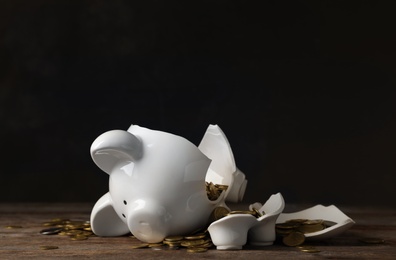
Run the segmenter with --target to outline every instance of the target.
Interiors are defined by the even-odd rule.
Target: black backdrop
[[[198,146],[208,124],[218,124],[228,137],[238,166],[249,180],[244,202],[265,201],[272,193],[281,192],[287,203],[308,203],[395,206],[396,160],[395,87],[396,5],[394,1],[122,1],[1,0],[0,5],[0,127],[1,157],[0,202],[52,202],[75,201],[94,202],[108,190],[108,177],[90,160],[89,149],[92,141],[103,132],[114,129],[126,129],[133,124],[181,135]]]

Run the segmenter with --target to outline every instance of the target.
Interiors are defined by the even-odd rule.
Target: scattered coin
[[[22,226],[16,225],[9,225],[5,226],[5,228],[10,229],[15,229],[22,228]]]
[[[298,232],[303,234],[315,232],[323,230],[326,228],[335,224],[334,222],[328,221],[321,219],[291,219],[289,220],[288,220],[283,223],[277,223],[275,227],[276,232],[277,236],[280,236],[284,238],[287,236],[291,235],[291,233]],[[287,243],[290,240],[286,239]]]
[[[43,245],[43,246],[38,247],[42,250],[50,250],[57,249],[60,247],[56,246]]]
[[[305,240],[305,236],[303,233],[296,231],[294,231],[289,234],[283,237],[282,241],[285,245],[290,246],[297,246],[303,244]]]
[[[41,230],[40,233],[44,235],[54,235],[59,233],[64,230],[62,229],[64,228],[55,227],[53,228],[49,228]]]
[[[208,249],[204,247],[190,247],[192,248],[188,248],[187,251],[187,252],[194,253],[199,253],[206,252]]]
[[[71,236],[71,240],[75,240],[73,241],[78,240],[84,240],[88,239],[88,237],[82,234],[76,234],[78,235]]]
[[[43,226],[50,227],[40,231],[41,234],[46,235],[54,235],[69,236],[73,240],[85,240],[94,235],[91,229],[90,222],[81,220],[74,220],[58,218],[55,218],[47,222],[42,223]]]

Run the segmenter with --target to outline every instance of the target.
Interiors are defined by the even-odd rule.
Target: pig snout
[[[154,201],[144,200],[140,199],[132,203],[127,218],[127,222],[129,229],[134,236],[143,242],[152,243],[162,242],[164,238],[168,235],[168,231],[169,223],[167,223],[167,219],[169,219],[169,215],[165,207]]]

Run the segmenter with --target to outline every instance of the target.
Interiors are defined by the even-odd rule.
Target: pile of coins
[[[209,199],[209,200],[214,201],[218,199],[223,191],[226,191],[228,187],[227,185],[214,184],[211,182],[206,182],[206,189],[207,195]]]
[[[334,222],[327,221],[320,219],[311,220],[305,219],[292,219],[282,223],[276,224],[276,234],[281,237],[282,237],[282,241],[285,245],[290,246],[298,246],[304,243],[305,239],[305,235],[303,234],[310,233],[320,231],[326,228],[335,224]]]
[[[167,249],[176,250],[182,248],[186,248],[187,252],[196,253],[205,252],[213,246],[210,236],[207,230],[206,231],[187,236],[170,236],[165,238],[162,242],[158,243],[144,243],[133,246],[134,249],[151,248],[155,250]]]
[[[68,236],[72,240],[85,240],[89,237],[93,235],[89,221],[85,221],[65,219],[56,218],[44,223],[41,225],[48,227],[40,231],[41,234],[46,235],[57,235]]]

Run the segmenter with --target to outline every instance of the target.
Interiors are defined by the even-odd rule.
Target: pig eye
[[[127,205],[127,202],[125,200],[123,201],[124,205]]]
[[[122,214],[123,217],[126,218],[125,214]]]

